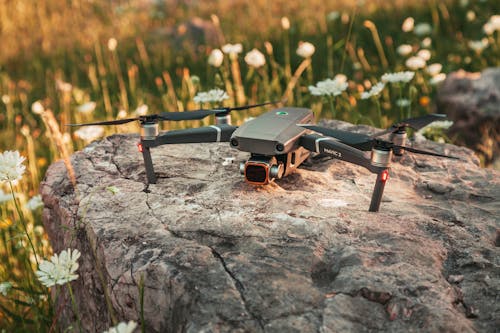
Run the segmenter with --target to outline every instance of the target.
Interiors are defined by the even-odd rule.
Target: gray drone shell
[[[298,147],[297,142],[299,137],[308,131],[296,124],[311,124],[314,118],[312,111],[306,108],[301,108],[285,107],[272,110],[256,118],[246,122],[242,125],[232,134],[231,139],[232,146],[240,150],[250,152],[253,154],[265,155],[269,156],[274,155],[285,154]]]

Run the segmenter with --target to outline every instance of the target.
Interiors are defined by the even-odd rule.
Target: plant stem
[[[34,245],[27,229],[26,223],[25,222],[24,215],[21,210],[19,206],[16,198],[14,194],[13,186],[11,181],[9,181],[9,184],[11,192],[15,205],[17,211],[26,235],[28,239],[34,255],[37,266],[39,265],[39,264],[36,251]]]
[[[334,97],[329,97],[328,99],[330,104],[331,112],[332,110],[333,119],[336,119],[336,112],[334,104]]]
[[[78,311],[77,305],[75,300],[74,295],[70,284],[68,281],[68,284],[67,284],[71,299],[74,313],[77,318],[77,320],[79,328],[80,333],[83,332],[80,317]]]

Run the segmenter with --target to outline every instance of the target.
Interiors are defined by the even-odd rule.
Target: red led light
[[[384,170],[381,174],[380,176],[380,180],[383,182],[387,182],[385,181],[387,180],[389,175],[388,170]]]
[[[143,147],[141,143],[139,143],[137,144],[139,152],[141,152],[142,154],[143,150]]]

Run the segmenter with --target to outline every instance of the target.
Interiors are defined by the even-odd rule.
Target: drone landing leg
[[[149,147],[141,143],[141,147],[140,149],[142,153],[144,161],[148,183],[150,184],[154,184],[158,181],[157,180],[154,170],[150,151],[150,147]]]
[[[388,178],[388,169],[383,170],[377,174],[377,178],[373,192],[371,201],[369,209],[370,212],[378,212],[380,206],[383,193],[386,182]]]

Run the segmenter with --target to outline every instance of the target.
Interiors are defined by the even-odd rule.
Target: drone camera
[[[246,162],[240,164],[240,171],[245,175],[245,181],[251,184],[256,185],[265,185],[277,178],[281,178],[283,175],[283,164],[278,162],[275,157],[256,157],[254,156]]]
[[[156,138],[159,134],[159,124],[157,123],[143,123],[145,124],[141,124],[141,130],[140,134],[142,140],[155,140]]]

